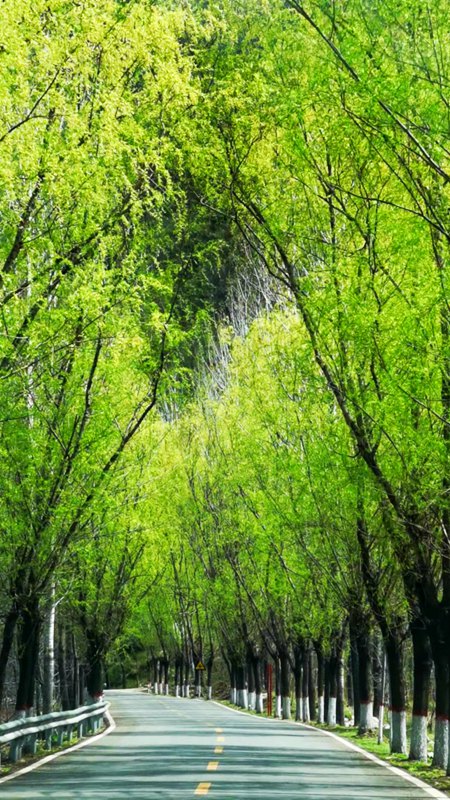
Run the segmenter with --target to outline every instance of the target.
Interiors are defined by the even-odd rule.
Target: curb
[[[85,747],[93,743],[98,741],[113,732],[116,728],[116,724],[108,709],[105,714],[108,724],[107,728],[99,734],[81,741],[74,745],[44,757],[4,777],[0,778],[0,785],[32,771],[60,757]]]
[[[401,769],[387,763],[373,754],[363,749],[342,737],[329,731],[323,730],[307,724],[288,720],[279,720],[261,716],[255,718],[273,723],[286,723],[292,725],[301,727],[332,738],[352,750],[362,755],[371,761],[393,773],[425,791],[430,796],[439,800],[449,800],[449,795],[431,786],[420,779],[413,776]],[[244,711],[232,708],[217,701],[211,701],[216,705],[225,710],[250,717],[254,717]]]

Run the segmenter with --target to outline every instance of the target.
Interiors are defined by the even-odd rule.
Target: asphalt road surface
[[[38,800],[42,798],[88,800],[189,800],[198,796],[206,796],[211,800],[371,800],[423,800],[430,797],[428,793],[321,733],[287,723],[277,723],[251,716],[237,714],[214,704],[202,701],[150,696],[131,691],[107,693],[118,729],[90,746],[65,755],[32,772],[0,785],[0,798],[7,800]]]

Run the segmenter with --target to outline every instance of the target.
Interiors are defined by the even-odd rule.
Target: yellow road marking
[[[216,771],[219,765],[219,762],[217,761],[210,761],[207,766],[207,771]]]
[[[221,728],[216,728],[215,730],[217,734],[223,733],[223,729]]]
[[[195,795],[207,795],[211,786],[211,783],[199,783],[196,790],[195,791]]]
[[[222,754],[224,749],[223,747],[218,746],[217,748],[216,746],[214,752],[217,754]]]
[[[217,742],[220,743],[224,742],[225,740],[224,736],[217,736]]]

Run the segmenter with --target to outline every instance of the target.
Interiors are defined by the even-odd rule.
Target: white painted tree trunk
[[[449,727],[448,720],[442,719],[436,719],[435,726],[435,735],[433,759],[433,765],[442,769],[446,769],[448,758],[449,748],[448,741]]]
[[[309,697],[303,697],[302,700],[302,721],[306,723],[310,723],[310,712]]]
[[[46,622],[44,634],[43,682],[43,689],[42,693],[43,705],[43,713],[45,714],[53,712],[54,694],[55,658],[55,623],[56,615],[55,592],[55,587],[52,585],[51,594],[51,604]]]
[[[190,698],[190,684],[186,684],[185,689],[185,696],[186,698]]]
[[[391,751],[398,753],[407,753],[406,715],[406,711],[391,711]]]
[[[169,694],[169,684],[166,683],[165,686],[165,695],[168,696]]]
[[[413,715],[412,720],[411,737],[409,757],[412,760],[427,761],[428,754],[427,735],[427,716],[423,715]]]
[[[238,700],[240,708],[247,709],[248,707],[248,693],[247,689],[243,689],[239,691],[239,696]]]
[[[302,721],[302,699],[299,695],[297,698],[296,696],[296,701],[295,720],[298,721]]]
[[[328,704],[328,715],[327,724],[331,726],[336,726],[336,709],[337,701],[336,697],[330,697]]]
[[[157,695],[158,695],[158,683],[159,682],[155,681],[154,688],[154,694]]]
[[[178,698],[180,697],[180,689],[179,685],[176,685],[175,688],[175,697]]]
[[[321,695],[318,698],[318,723],[322,725],[325,721],[324,708],[325,708],[324,703],[324,697],[325,696]]]
[[[264,703],[262,693],[257,693],[256,696],[256,712],[259,713],[263,713],[264,711]]]
[[[384,712],[385,708],[383,704],[380,704],[379,708],[378,727],[378,738],[377,740],[380,745],[383,741],[384,715]]]
[[[230,691],[230,701],[233,705],[237,705],[237,691],[235,687],[232,687]]]
[[[371,730],[373,726],[373,702],[372,701],[365,703],[360,702],[360,715],[359,732],[364,733]]]
[[[282,718],[282,704],[281,695],[277,695],[276,698],[276,717],[280,719]]]
[[[291,701],[289,697],[283,697],[282,700],[282,718],[285,719],[289,720],[291,717]]]
[[[161,681],[159,684],[159,694],[161,695],[165,694],[164,687],[164,685]]]
[[[255,710],[256,706],[256,693],[253,691],[248,693],[248,706],[250,710]]]
[[[448,726],[447,748],[447,764],[446,771],[447,775],[450,775],[450,726]]]
[[[378,744],[383,743],[384,717],[385,707],[385,693],[386,685],[387,663],[386,653],[384,653],[383,657],[381,679],[381,701],[379,706],[378,727]]]
[[[212,691],[213,693],[212,687],[213,686],[209,685],[207,690],[207,694],[208,700],[212,700],[212,695],[213,697]]]

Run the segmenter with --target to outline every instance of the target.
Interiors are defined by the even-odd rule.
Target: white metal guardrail
[[[77,738],[82,738],[87,732],[96,733],[101,726],[102,721],[109,704],[105,700],[93,704],[62,712],[56,712],[40,716],[20,718],[0,725],[0,747],[9,744],[9,759],[13,763],[20,759],[23,754],[36,754],[38,738],[44,738],[46,750],[51,750],[53,745],[61,746],[66,738],[70,741],[76,730]]]

